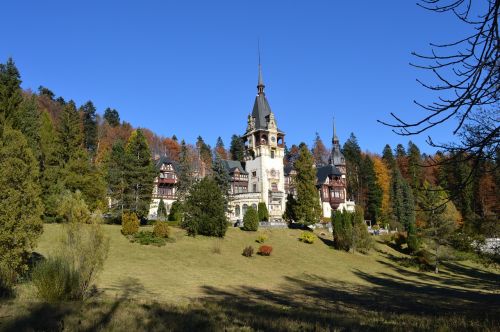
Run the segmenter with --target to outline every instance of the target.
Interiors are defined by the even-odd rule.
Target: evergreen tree
[[[158,220],[165,221],[167,217],[167,212],[165,203],[162,199],[161,198],[158,207],[157,214]]]
[[[400,171],[402,176],[406,179],[408,174],[407,169],[407,154],[405,149],[403,145],[399,143],[396,147],[395,156],[395,160],[398,167]]]
[[[182,203],[185,199],[194,181],[193,175],[193,171],[191,162],[189,158],[189,152],[186,144],[184,140],[181,140],[181,146],[179,156],[179,165],[178,176],[177,189],[176,193],[178,198]]]
[[[130,137],[125,150],[127,166],[125,176],[127,185],[124,197],[126,208],[136,213],[139,218],[145,218],[148,212],[153,188],[154,178],[156,174],[152,161],[151,154],[148,144],[142,130],[138,129],[134,131]]]
[[[231,160],[239,161],[243,161],[244,159],[245,148],[243,140],[239,136],[235,135],[233,135],[231,139],[230,152],[231,156]]]
[[[212,167],[212,154],[211,147],[205,143],[202,137],[198,135],[196,146],[199,152],[199,155],[201,159],[205,164],[208,167]]]
[[[69,101],[64,107],[59,116],[58,138],[59,156],[63,163],[67,163],[76,153],[82,146],[82,136],[80,124],[80,119],[74,101]]]
[[[49,89],[45,87],[40,85],[38,89],[39,94],[40,96],[44,96],[48,98],[50,100],[54,100],[55,94]]]
[[[212,175],[215,181],[223,194],[225,201],[225,208],[227,211],[228,207],[230,189],[230,177],[228,171],[225,167],[221,158],[216,154],[214,161],[212,165]]]
[[[389,144],[386,144],[383,150],[382,155],[382,159],[388,168],[392,170],[394,168],[395,160],[394,155],[392,151],[392,149]]]
[[[267,207],[265,203],[266,202],[259,202],[258,207],[258,217],[259,221],[268,221],[269,217],[269,215]]]
[[[299,155],[299,147],[294,144],[290,149],[290,150],[285,153],[284,162],[285,165],[293,166],[296,160],[298,159]]]
[[[96,109],[92,102],[88,101],[79,109],[82,114],[83,124],[83,132],[84,136],[83,141],[85,147],[91,156],[96,152],[97,147],[98,135],[98,127],[96,115]]]
[[[215,148],[215,154],[220,156],[219,157],[222,159],[228,159],[227,156],[227,152],[224,145],[222,138],[219,136],[217,139],[216,145]]]
[[[21,83],[20,74],[12,58],[9,58],[5,64],[0,64],[0,136],[6,125],[12,125],[13,119],[23,98],[22,97],[22,91],[20,85]]]
[[[296,211],[297,206],[297,202],[293,195],[294,194],[288,194],[287,197],[284,215],[283,214],[283,219],[290,223],[290,222],[295,221],[297,220]]]
[[[181,221],[182,219],[182,203],[178,201],[174,201],[171,206],[168,218],[169,221]]]
[[[205,177],[199,182],[193,185],[185,202],[186,208],[183,226],[187,231],[189,235],[196,236],[197,234],[220,237],[224,237],[228,226],[225,208],[225,201],[223,194],[215,180],[209,177]]]
[[[37,106],[36,96],[30,95],[23,98],[17,109],[12,116],[11,124],[13,129],[21,131],[28,141],[29,146],[37,160],[40,160],[40,115]]]
[[[408,145],[408,175],[409,183],[413,190],[417,190],[420,186],[423,179],[422,162],[422,157],[419,149],[414,143],[410,141]]]
[[[127,187],[127,179],[126,175],[127,171],[127,159],[125,151],[125,146],[122,140],[118,140],[113,145],[106,163],[106,181],[108,185],[109,195],[112,201],[112,211],[115,212],[116,216],[120,216],[123,214],[125,206],[125,191]]]
[[[331,220],[333,233],[334,243],[334,247],[339,250],[349,251],[351,247],[352,237],[352,213],[337,210],[332,213]]]
[[[364,208],[365,212],[365,216],[371,220],[372,222],[377,223],[381,215],[382,199],[382,189],[377,181],[377,176],[374,168],[374,164],[370,157],[366,155],[363,160],[362,171],[363,179],[363,183],[366,189],[366,200]]]
[[[297,173],[296,177],[294,179],[297,191],[297,203],[295,213],[298,221],[305,225],[310,225],[318,222],[321,216],[321,209],[316,186],[316,170],[313,166],[313,158],[306,145],[305,144],[301,146],[299,156],[295,163],[295,169]]]
[[[44,111],[41,113],[40,120],[41,125],[40,130],[40,148],[41,158],[40,166],[41,174],[40,181],[42,192],[41,197],[43,201],[45,210],[45,216],[52,218],[56,216],[59,197],[64,192],[64,176],[62,166],[57,153],[62,149],[58,146],[57,133],[48,113]]]
[[[104,118],[108,123],[111,127],[116,127],[120,125],[120,117],[118,112],[116,109],[112,109],[108,107],[105,111],[104,114]]]
[[[329,152],[326,148],[318,133],[316,131],[316,136],[314,142],[312,150],[312,154],[316,165],[319,166],[328,164]]]
[[[259,222],[259,217],[258,213],[253,207],[249,207],[246,212],[243,219],[243,230],[248,231],[256,231],[258,230]]]
[[[394,226],[399,227],[397,226],[403,227],[403,229],[410,233],[415,231],[415,207],[413,195],[411,188],[401,174],[397,167],[393,171],[391,189],[391,197],[392,207]]]
[[[361,175],[360,173],[362,160],[361,151],[356,137],[352,132],[350,136],[343,146],[343,152],[346,162],[346,167],[349,171],[347,173],[347,196],[355,200],[357,203],[361,203],[361,190],[362,186]]]
[[[24,135],[20,132],[7,127],[0,135],[0,283],[11,285],[15,282],[19,274],[27,270],[27,253],[35,247],[36,240],[42,231],[42,223],[40,218],[43,211],[42,203],[40,199],[40,188],[38,182],[38,165]]]
[[[90,163],[88,154],[84,149],[79,149],[71,158],[65,167],[65,177],[64,182],[65,188],[73,192],[80,191],[84,200],[89,207],[94,210],[103,206],[106,194],[106,184],[103,176],[97,166]]]

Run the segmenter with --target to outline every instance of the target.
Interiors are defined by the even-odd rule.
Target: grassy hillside
[[[327,330],[331,328],[389,330],[434,329],[455,330],[459,329],[500,330],[500,276],[495,272],[464,262],[449,263],[439,275],[402,267],[399,263],[405,256],[380,242],[369,256],[342,252],[331,249],[329,235],[311,245],[298,241],[299,230],[262,230],[258,232],[244,232],[238,229],[229,229],[226,238],[222,240],[200,236],[195,238],[185,236],[183,229],[173,229],[174,242],[162,247],[143,246],[130,242],[120,234],[120,226],[103,226],[111,241],[109,256],[98,282],[99,294],[85,303],[47,304],[34,302],[27,284],[20,289],[21,297],[4,303],[0,309],[1,328],[21,330],[30,326],[45,329],[57,329],[64,323],[66,328],[81,330],[105,329],[114,330],[130,329],[135,330],[193,329],[216,330],[228,328],[238,330]],[[274,247],[271,257],[242,257],[242,250],[246,245],[260,246],[254,240],[264,232],[268,237],[267,243]],[[46,225],[37,251],[43,255],[49,254],[53,249],[61,230],[60,225]]]

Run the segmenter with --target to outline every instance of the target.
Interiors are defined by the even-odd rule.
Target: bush
[[[244,248],[242,255],[246,257],[252,257],[252,256],[254,253],[254,248],[252,246],[248,246]]]
[[[166,244],[166,240],[163,238],[155,236],[153,232],[147,231],[142,231],[136,233],[130,238],[131,242],[136,242],[142,245],[150,245],[159,246],[157,247],[163,246]]]
[[[132,235],[137,233],[138,232],[140,223],[138,218],[136,214],[132,212],[128,213],[123,213],[122,218],[122,229],[121,231],[123,235]]]
[[[87,205],[84,200],[80,191],[76,191],[75,193],[67,192],[63,194],[57,209],[57,213],[60,218],[66,222],[71,222],[92,223],[92,216],[89,210]]]
[[[410,234],[407,239],[407,246],[411,253],[416,253],[419,251],[421,244],[421,242],[419,238],[414,234]]]
[[[249,207],[246,212],[243,219],[243,225],[244,223],[243,229],[247,231],[257,231],[258,229],[259,223],[257,211],[252,207]]]
[[[300,235],[299,240],[305,243],[312,244],[313,244],[316,238],[316,236],[311,232],[304,232]]]
[[[263,243],[268,239],[267,236],[262,234],[263,235],[259,235],[256,240],[257,243]]]
[[[182,217],[182,203],[178,202],[180,201],[176,201],[172,203],[168,217],[168,221],[177,222],[179,223],[181,221]]]
[[[270,256],[273,249],[272,246],[267,245],[263,245],[259,247],[258,254],[262,256]]]
[[[259,221],[268,221],[269,217],[269,215],[267,207],[265,203],[264,202],[260,202],[258,205],[258,215]]]
[[[78,299],[78,295],[80,287],[79,273],[73,269],[68,260],[62,257],[55,256],[57,257],[50,257],[36,265],[32,273],[32,282],[35,288],[36,295],[41,299],[48,301],[63,301],[67,300]]]
[[[403,243],[404,245],[407,241],[407,237],[406,233],[402,232],[398,232],[394,234],[392,238],[397,248],[402,249]]]
[[[167,223],[162,221],[158,221],[154,224],[153,233],[156,237],[163,238],[168,238],[170,233],[170,231],[169,227]]]

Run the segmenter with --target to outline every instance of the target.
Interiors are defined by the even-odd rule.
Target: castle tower
[[[271,220],[281,220],[285,207],[284,170],[283,160],[285,143],[284,138],[285,134],[278,129],[274,113],[272,112],[264,92],[265,86],[263,80],[261,66],[259,61],[259,66],[257,92],[252,112],[248,117],[248,122],[245,134],[242,136],[245,143],[245,168],[249,175],[249,182],[248,191],[251,192],[259,193],[261,202],[265,202],[267,206]]]

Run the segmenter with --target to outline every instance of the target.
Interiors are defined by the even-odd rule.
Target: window
[[[253,192],[257,192],[257,185],[255,184],[253,184]]]
[[[256,175],[256,171],[253,171],[252,174],[253,178],[254,177],[258,176]]]
[[[271,158],[274,159],[275,157],[275,151],[273,150],[271,150]]]
[[[252,208],[256,210],[257,210],[257,205],[256,204],[252,204]]]
[[[242,209],[243,217],[245,215],[248,209],[248,205],[246,204],[244,204]]]
[[[235,210],[235,214],[238,218],[240,215],[240,206],[238,205],[236,205]]]
[[[272,183],[271,185],[272,191],[278,191],[278,187],[277,183]]]

